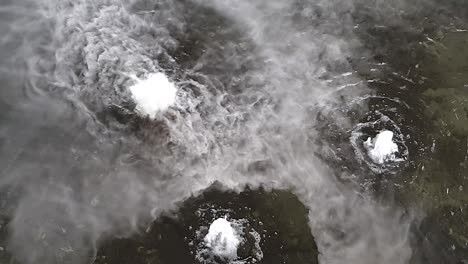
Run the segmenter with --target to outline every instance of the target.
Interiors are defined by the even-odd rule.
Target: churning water
[[[390,71],[378,58],[368,55],[373,51],[367,42],[378,41],[359,35],[359,27],[366,27],[366,21],[378,21],[391,28],[393,14],[422,16],[417,10],[434,4],[428,1],[413,3],[395,1],[394,6],[380,1],[303,0],[291,1],[261,0],[129,0],[4,0],[0,6],[0,78],[0,176],[1,212],[8,224],[4,247],[21,263],[92,263],[100,241],[110,236],[127,237],[142,229],[165,212],[177,209],[181,202],[219,182],[227,189],[241,191],[246,188],[290,189],[309,210],[309,225],[318,247],[320,263],[392,264],[409,263],[415,251],[410,228],[421,216],[419,211],[402,207],[392,199],[377,199],[363,182],[372,177],[390,177],[403,171],[412,158],[421,154],[408,135],[416,124],[402,127],[400,117],[415,110],[399,97],[375,92],[376,77]],[[377,136],[380,131],[392,131],[392,159],[375,160],[366,147],[366,140]],[[370,78],[364,77],[355,67],[365,60]],[[389,86],[403,87],[403,77]],[[401,20],[400,26],[411,22]]]

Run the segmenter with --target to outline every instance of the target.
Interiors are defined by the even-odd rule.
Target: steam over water
[[[337,171],[321,157],[331,149],[317,127],[319,113],[332,112],[333,122],[353,132],[353,125],[347,113],[336,110],[372,93],[365,82],[353,73],[347,59],[364,46],[353,32],[354,23],[351,14],[355,7],[353,1],[189,0],[178,1],[162,0],[36,0],[12,0],[0,6],[1,59],[0,66],[0,166],[1,210],[9,222],[7,243],[13,254],[25,263],[92,263],[99,241],[111,235],[126,236],[142,230],[163,212],[173,209],[190,196],[199,193],[217,181],[227,188],[240,191],[246,187],[291,189],[309,209],[310,226],[320,252],[319,263],[393,264],[408,263],[412,255],[409,231],[414,216],[390,202],[377,201],[358,185],[342,182],[342,178],[357,177],[350,173]],[[155,74],[164,74],[177,90],[175,102],[151,119],[137,114],[130,87],[135,84],[135,76],[142,80]]]

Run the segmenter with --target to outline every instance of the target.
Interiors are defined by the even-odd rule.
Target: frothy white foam
[[[375,163],[382,164],[389,160],[395,160],[395,155],[398,151],[398,145],[393,142],[393,132],[386,130],[382,130],[374,139],[368,138],[364,145],[368,150],[368,155]]]
[[[143,80],[138,79],[136,83],[130,89],[133,98],[137,104],[136,109],[140,114],[154,118],[157,113],[165,110],[175,103],[177,90],[174,84],[170,82],[166,75],[162,73],[156,73],[150,75],[147,79]]]
[[[210,225],[208,234],[204,238],[206,245],[211,251],[214,255],[228,259],[233,260],[237,258],[237,249],[241,241],[240,237],[235,230],[231,225],[231,223],[224,218],[219,218]]]

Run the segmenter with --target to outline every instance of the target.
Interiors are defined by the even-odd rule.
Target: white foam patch
[[[231,225],[231,223],[224,218],[219,218],[212,223],[209,228],[208,234],[204,238],[206,245],[211,251],[215,255],[226,259],[233,260],[237,258],[237,249],[241,241],[241,239],[235,230]]]
[[[374,139],[368,138],[364,145],[367,148],[369,157],[376,163],[381,164],[385,163],[387,161],[391,160],[395,160],[395,155],[398,151],[398,145],[393,142],[393,132],[388,130],[382,130]]]
[[[132,94],[133,99],[137,105],[136,109],[141,115],[148,116],[151,118],[155,118],[158,113],[166,110],[175,103],[176,99],[177,90],[174,84],[170,82],[166,75],[162,73],[151,74],[146,80],[137,79],[137,82],[129,88]]]
[[[249,233],[255,240],[255,260],[258,261],[262,260],[264,255],[260,245],[261,241],[261,236],[258,232],[253,229]]]

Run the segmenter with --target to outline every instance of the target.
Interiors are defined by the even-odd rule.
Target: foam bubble
[[[210,248],[213,254],[227,259],[233,260],[237,258],[237,249],[241,241],[241,240],[234,228],[230,225],[232,224],[224,218],[219,218],[210,225],[208,234],[205,236],[204,240],[208,248]]]
[[[136,109],[140,114],[147,116],[151,118],[155,118],[156,114],[162,111],[164,111],[175,103],[176,99],[177,90],[174,84],[170,82],[166,75],[162,73],[156,73],[150,75],[147,79],[143,80],[138,79],[136,83],[129,88],[136,103],[137,104]]]
[[[382,164],[389,160],[395,160],[395,156],[394,154],[398,152],[398,145],[393,142],[393,132],[388,130],[382,130],[374,139],[368,138],[364,145],[368,150],[368,155],[375,163]]]

